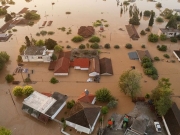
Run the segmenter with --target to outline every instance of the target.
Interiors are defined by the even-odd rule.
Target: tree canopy
[[[154,18],[155,12],[153,11],[151,11],[151,16],[149,22],[149,26],[152,26],[154,23]]]
[[[30,20],[39,20],[40,19],[40,15],[32,12],[26,12],[26,14],[24,16],[25,19]]]
[[[57,44],[54,48],[54,50],[57,54],[58,53],[62,51],[63,51],[63,50],[62,46],[58,45]]]
[[[131,96],[132,99],[139,93],[141,88],[140,83],[141,78],[142,78],[141,74],[134,70],[129,70],[125,71],[120,77],[119,80],[119,84],[118,84],[120,88],[121,91],[130,96]]]
[[[177,29],[177,22],[176,15],[173,15],[169,20],[166,26],[166,28],[172,28]]]
[[[159,115],[163,115],[161,116],[165,115],[171,106],[172,104],[171,97],[173,93],[171,87],[170,89],[171,84],[172,83],[170,83],[168,78],[162,78],[162,79],[158,81],[158,83],[157,87],[153,90],[152,91],[151,97],[154,103],[156,109]]]
[[[11,135],[11,131],[3,127],[0,127],[0,135]]]
[[[134,12],[133,13],[133,17],[131,19],[130,17],[129,24],[136,25],[140,25],[140,20],[138,14],[138,12],[136,11]]]
[[[106,88],[102,88],[98,90],[95,92],[95,93],[97,101],[106,102],[108,102],[114,99],[114,98],[111,94],[109,90]]]
[[[58,43],[54,40],[50,38],[45,40],[45,46],[48,48],[46,49],[53,50],[54,48],[57,44]]]
[[[10,57],[6,52],[0,52],[0,70],[2,70],[6,62],[8,62]]]

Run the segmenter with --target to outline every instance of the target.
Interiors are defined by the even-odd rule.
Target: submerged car
[[[161,127],[159,122],[154,122],[155,128],[157,132],[161,132]]]

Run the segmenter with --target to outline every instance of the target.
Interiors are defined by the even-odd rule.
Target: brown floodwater
[[[121,16],[120,11],[121,6],[117,6],[116,0],[78,0],[74,1],[68,0],[34,0],[27,2],[24,0],[13,0],[17,3],[11,6],[7,9],[9,13],[12,12],[18,13],[22,8],[27,7],[31,10],[36,10],[41,15],[41,19],[34,24],[34,26],[16,26],[17,32],[13,32],[12,38],[7,42],[0,42],[0,51],[6,51],[10,56],[10,60],[4,69],[0,73],[0,126],[4,126],[12,130],[12,135],[51,135],[60,134],[60,127],[57,123],[52,121],[46,125],[27,115],[21,111],[21,109],[23,98],[17,98],[13,96],[11,97],[9,93],[13,88],[15,86],[7,84],[4,78],[6,74],[13,73],[17,65],[16,61],[20,46],[24,44],[25,36],[30,36],[32,33],[32,37],[36,39],[42,39],[51,38],[57,41],[60,45],[64,46],[69,45],[73,48],[77,48],[81,43],[75,43],[71,42],[71,38],[77,34],[77,31],[80,26],[86,26],[90,25],[97,20],[104,19],[108,21],[103,24],[109,24],[109,25],[102,34],[98,32],[99,28],[96,28],[96,35],[101,36],[101,40],[100,44],[110,43],[112,47],[109,50],[103,49],[100,51],[109,53],[101,53],[99,57],[107,57],[112,59],[114,75],[112,76],[102,76],[100,83],[84,83],[88,78],[88,72],[71,69],[68,77],[56,77],[61,82],[54,85],[49,83],[50,78],[53,77],[53,72],[48,70],[48,63],[25,63],[24,67],[30,70],[34,69],[34,74],[31,74],[31,80],[38,82],[32,85],[34,89],[40,92],[47,92],[52,93],[56,91],[69,96],[69,100],[73,99],[76,100],[81,93],[87,88],[92,94],[98,89],[105,87],[109,89],[114,96],[118,99],[118,107],[110,112],[105,118],[105,120],[109,118],[112,113],[120,113],[122,114],[127,113],[133,109],[134,105],[129,97],[120,92],[118,85],[118,80],[123,71],[130,69],[131,66],[135,66],[137,71],[139,71],[143,76],[141,86],[142,84],[142,93],[138,96],[143,96],[147,93],[150,93],[152,89],[156,87],[157,82],[144,75],[143,70],[139,62],[137,61],[130,60],[127,54],[128,52],[140,49],[142,44],[145,44],[152,57],[158,56],[165,61],[154,62],[154,66],[158,69],[159,77],[165,77],[169,78],[175,95],[180,95],[179,87],[180,73],[179,63],[173,55],[171,50],[180,49],[180,43],[172,43],[168,41],[164,42],[160,41],[154,44],[147,41],[147,35],[142,37],[137,41],[131,41],[125,28],[125,26],[129,20],[129,13],[127,9]],[[180,2],[177,0],[157,0],[157,2],[161,2],[163,7],[159,9],[155,7],[155,2],[150,2],[146,0],[136,0],[136,2],[130,5],[136,4],[140,11],[149,10],[154,10],[156,13],[156,18],[165,8],[176,9],[180,8]],[[176,60],[176,63],[168,63],[163,56],[164,53],[158,51],[155,47],[159,44],[164,44],[168,46],[168,50],[167,53],[171,56],[170,60]],[[149,18],[142,17],[140,22],[141,24],[136,27],[138,32],[148,27]],[[158,33],[158,28],[162,28],[167,24],[167,20],[163,23],[159,23],[155,22],[152,28],[152,33]],[[36,33],[42,31],[40,30],[53,31],[56,33],[50,36],[43,36],[37,37]],[[72,34],[68,35],[64,32],[56,29],[60,27],[72,28]],[[53,21],[52,25],[39,29],[42,25],[44,21]],[[128,50],[124,47],[126,43],[131,43],[134,49]],[[16,80],[22,81],[21,73],[14,76]],[[0,26],[4,24],[4,17],[0,17]],[[116,44],[120,45],[120,49],[116,50],[113,47]],[[59,119],[65,117],[64,113],[60,113]],[[73,129],[70,133],[73,135],[78,134]],[[88,38],[82,42],[84,44],[88,43]],[[68,15],[64,13],[68,11],[72,13]],[[23,78],[27,77],[27,74],[23,73]],[[120,28],[124,29],[125,31],[117,30]],[[54,1],[55,5],[51,5]],[[96,132],[92,133],[95,135]],[[121,0],[120,3],[124,1]],[[13,99],[15,103],[14,106]]]

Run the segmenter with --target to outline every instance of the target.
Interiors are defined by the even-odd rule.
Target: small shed
[[[100,66],[100,74],[103,75],[113,75],[113,72],[112,63],[111,59],[107,58],[103,58],[99,60]]]

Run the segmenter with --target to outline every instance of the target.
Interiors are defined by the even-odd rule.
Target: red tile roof
[[[84,92],[83,92],[79,98],[78,97],[78,101],[84,102],[87,103],[92,103],[93,99],[94,101],[95,95],[91,94],[86,95]]]
[[[63,57],[59,59],[58,59],[56,63],[56,65],[54,69],[54,73],[68,73],[69,72],[70,60],[70,59]]]
[[[75,60],[74,58],[73,66],[80,66],[82,68],[89,68],[89,59],[87,58],[76,58]]]

